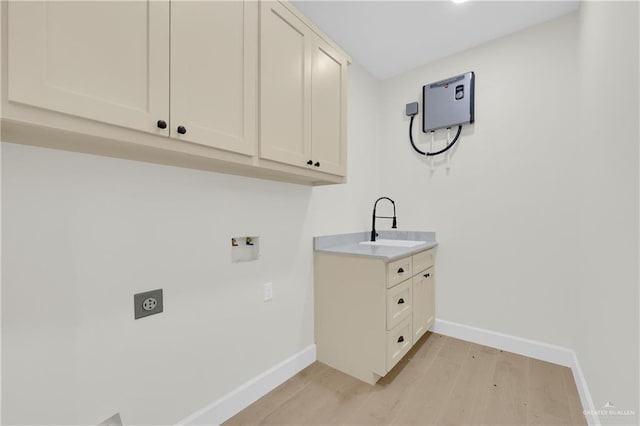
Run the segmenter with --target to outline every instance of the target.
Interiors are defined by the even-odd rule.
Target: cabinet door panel
[[[99,121],[158,134],[168,134],[168,130],[159,129],[156,125],[157,120],[168,120],[169,106],[169,4],[165,1],[110,2],[104,1],[13,1],[8,3],[8,100]]]
[[[311,32],[302,22],[283,6],[276,2],[261,2],[261,23],[260,65],[261,75],[260,122],[261,142],[260,157],[303,167],[311,159],[310,138],[310,96]]]
[[[314,163],[318,162],[321,171],[344,176],[346,172],[346,90],[347,64],[345,58],[341,58],[336,52],[325,43],[317,40],[314,47],[312,71],[312,114],[311,137],[312,155]]]
[[[191,142],[246,154],[253,154],[255,150],[256,133],[257,63],[257,3],[248,1],[214,1],[210,2],[177,0],[172,2],[171,11],[171,136]],[[177,133],[178,125],[186,128],[186,134]]]
[[[434,268],[431,268],[413,277],[413,324],[414,342],[418,340],[428,329],[432,325],[435,318],[435,291]]]

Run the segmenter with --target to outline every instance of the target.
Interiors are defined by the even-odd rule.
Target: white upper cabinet
[[[219,0],[12,0],[1,2],[2,36],[7,48],[0,51],[3,65],[1,121],[3,141],[21,143],[243,175],[315,185],[345,182],[346,170],[346,95],[347,55],[322,34],[311,22],[285,1]]]
[[[219,1],[204,2],[175,0],[170,3],[166,1],[22,1],[9,3],[9,100],[29,105],[235,152],[250,155],[255,152],[256,134],[257,65],[257,2]]]
[[[255,150],[257,104],[257,82],[258,4],[254,2],[230,1],[174,1],[171,5],[171,136],[183,140],[245,154],[253,154]]]
[[[169,121],[169,3],[162,1],[10,1],[8,7],[8,100],[15,102],[143,131],[168,135],[168,129],[158,129],[157,120]]]
[[[261,7],[260,79],[261,83],[260,110],[261,123],[260,140],[260,154],[262,158],[278,161],[297,166],[306,167],[311,158],[310,120],[311,60],[312,31],[290,11],[278,2],[262,2]]]
[[[260,85],[260,115],[261,119],[260,138],[260,154],[262,158],[342,176],[346,174],[346,102],[347,58],[320,38],[310,27],[279,2],[263,2],[261,6]]]
[[[325,172],[344,176],[346,172],[346,132],[347,66],[346,59],[326,43],[316,38],[313,48],[312,66],[311,115],[311,139],[313,166]]]

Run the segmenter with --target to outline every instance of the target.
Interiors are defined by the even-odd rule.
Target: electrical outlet
[[[163,294],[162,289],[155,290],[134,294],[134,318],[137,319],[163,312]]]
[[[151,311],[156,308],[158,303],[156,298],[150,297],[143,301],[143,309],[146,311]]]
[[[268,282],[264,284],[264,300],[265,302],[269,301],[273,299],[273,289],[272,282]]]

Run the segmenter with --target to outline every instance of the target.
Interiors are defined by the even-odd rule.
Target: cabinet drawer
[[[389,263],[387,267],[387,288],[390,288],[411,277],[412,275],[412,261],[411,257],[408,257]]]
[[[386,317],[387,321],[387,330],[391,330],[403,320],[411,315],[413,303],[412,288],[412,281],[409,279],[404,282],[388,290],[387,291],[387,313]]]
[[[387,332],[386,364],[387,370],[389,372],[408,351],[412,345],[412,341],[411,318],[409,317],[393,329]]]
[[[426,251],[413,255],[412,259],[413,269],[413,273],[416,274],[421,272],[433,266],[435,261],[435,249],[431,249]]]

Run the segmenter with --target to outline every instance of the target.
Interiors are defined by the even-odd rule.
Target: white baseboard
[[[443,320],[436,319],[432,328],[433,332],[475,343],[507,351],[561,365],[571,368],[574,376],[581,401],[586,413],[588,424],[594,426],[599,426],[600,422],[576,354],[573,350],[558,346]],[[313,344],[252,379],[221,398],[177,423],[181,426],[202,425],[219,425],[269,392],[312,363],[316,360],[316,344]]]
[[[463,340],[495,348],[568,367],[572,369],[581,401],[586,413],[586,417],[589,425],[599,426],[600,424],[595,408],[576,354],[572,349],[527,339],[479,328],[439,319],[436,319],[432,328],[433,332]]]
[[[304,349],[250,380],[226,395],[177,423],[182,426],[199,425],[206,425],[217,426],[224,422],[293,376],[316,360],[316,345],[313,344]]]
[[[596,426],[600,426],[600,423],[598,415],[590,393],[588,387],[586,380],[579,363],[576,352],[572,351],[573,357],[572,371],[583,407],[585,411],[585,416],[589,425]]]

